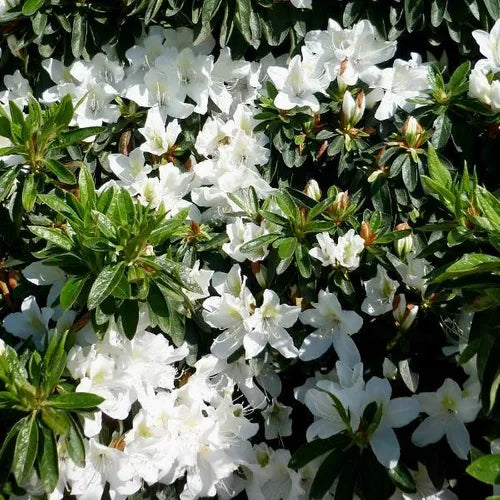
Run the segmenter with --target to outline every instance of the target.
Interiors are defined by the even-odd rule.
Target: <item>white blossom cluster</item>
[[[77,60],[68,67],[52,58],[42,64],[55,85],[44,92],[41,100],[50,104],[70,93],[76,108],[73,125],[83,127],[115,123],[120,116],[119,97],[135,103],[146,115],[141,144],[128,154],[110,153],[103,165],[115,184],[126,188],[145,205],[163,206],[172,214],[188,207],[190,219],[197,222],[223,221],[229,241],[221,247],[232,266],[227,273],[211,271],[206,263],[198,262],[191,274],[204,293],[193,295],[207,324],[219,332],[211,346],[211,353],[200,358],[191,370],[186,366],[187,344],[174,348],[164,336],[150,333],[151,322],[146,310],[142,311],[138,330],[133,340],[126,340],[112,324],[103,340],[98,341],[89,323],[80,331],[67,365],[80,390],[105,397],[98,413],[85,416],[86,466],[80,469],[61,449],[60,482],[50,499],[62,498],[66,489],[78,499],[98,500],[108,482],[111,499],[127,498],[146,484],[170,485],[185,477],[180,499],[189,500],[209,496],[231,497],[246,489],[249,499],[305,499],[319,464],[316,460],[298,472],[286,467],[292,453],[280,446],[280,438],[292,435],[293,409],[279,401],[282,389],[276,354],[298,363],[315,360],[333,348],[340,360],[329,374],[317,374],[295,389],[296,404],[306,405],[314,419],[307,431],[307,439],[327,438],[344,431],[357,432],[365,409],[374,401],[383,409],[380,422],[369,443],[378,461],[389,469],[396,466],[401,453],[396,430],[422,417],[411,436],[416,447],[446,439],[455,454],[465,460],[471,450],[467,426],[479,414],[479,383],[472,363],[465,364],[468,380],[462,387],[448,377],[435,392],[417,393],[409,397],[392,397],[392,382],[401,370],[386,358],[383,369],[386,378],[366,377],[357,343],[363,325],[382,315],[405,332],[420,312],[409,296],[424,296],[431,265],[410,251],[405,258],[388,255],[396,271],[390,275],[380,264],[371,276],[361,275],[360,283],[365,292],[357,311],[326,287],[319,290],[316,298],[306,309],[266,287],[265,260],[269,252],[267,245],[247,254],[241,251],[242,244],[275,230],[270,222],[253,223],[242,217],[227,215],[237,208],[228,196],[251,185],[261,200],[275,191],[259,169],[269,161],[270,151],[266,134],[254,131],[257,98],[266,94],[266,80],[276,86],[275,106],[283,111],[305,106],[315,113],[334,80],[345,93],[343,112],[347,120],[355,126],[367,108],[376,108],[375,120],[390,120],[399,108],[409,112],[419,105],[412,99],[423,96],[429,88],[427,64],[414,52],[409,60],[395,59],[396,42],[383,40],[369,21],[361,21],[347,30],[331,19],[326,30],[307,32],[301,52],[287,62],[270,54],[260,61],[235,60],[227,47],[214,57],[212,39],[194,46],[192,30],[151,27],[126,53],[128,64],[122,64],[110,46],[90,60]],[[24,277],[35,285],[52,287],[46,304],[38,304],[34,296],[25,299],[19,312],[6,315],[4,329],[21,339],[32,337],[38,349],[54,328],[73,324],[75,313],[53,305],[66,278],[60,270],[34,264],[23,270]],[[484,57],[472,71],[469,93],[496,111],[500,111],[500,20],[489,33],[477,31],[473,33]],[[358,272],[366,251],[363,238],[351,230],[339,237],[320,232],[309,256],[325,267],[340,268],[345,272]],[[194,144],[200,162],[192,155],[189,166],[165,159],[183,134],[183,120],[199,114],[204,122]],[[0,93],[0,102],[5,108],[9,99],[26,106],[31,87],[19,72],[4,77],[6,90]],[[446,486],[436,492],[423,465],[416,474],[418,496],[398,492],[394,498],[444,498]],[[249,260],[260,269],[261,294],[252,293],[242,267]],[[348,88],[361,82],[371,89],[359,107]],[[119,423],[110,445],[101,442],[101,432],[110,420]],[[299,344],[288,332],[297,323],[306,326],[308,333]],[[333,394],[349,413],[347,423],[332,403]],[[311,1],[294,0],[295,7],[309,8]],[[261,425],[267,443],[256,440]],[[463,345],[449,346],[449,353],[457,353]],[[240,350],[245,353],[234,361],[233,356]]]

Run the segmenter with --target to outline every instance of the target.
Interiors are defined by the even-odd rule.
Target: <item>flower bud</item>
[[[419,308],[416,304],[407,304],[404,294],[399,294],[394,298],[393,305],[393,316],[396,321],[397,326],[403,331],[407,331],[413,323],[417,315]]]
[[[491,108],[493,112],[500,112],[500,81],[496,80],[492,82],[491,87]]]
[[[262,288],[266,288],[267,284],[266,282],[267,278],[267,271],[266,267],[259,262],[252,262],[251,264],[251,268],[254,275],[257,281]]]
[[[339,192],[336,196],[335,200],[328,209],[328,211],[332,217],[340,219],[344,216],[345,211],[349,204],[349,198],[348,191],[343,192]]]
[[[316,201],[320,201],[322,194],[322,192],[316,180],[312,179],[306,184],[304,191],[305,194]]]
[[[422,145],[424,132],[423,128],[417,120],[413,116],[409,116],[404,123],[402,129],[403,136],[408,147],[413,148],[418,148]]]
[[[3,356],[5,352],[6,348],[6,346],[5,342],[1,339],[0,340],[0,356]]]
[[[412,250],[413,244],[413,237],[411,233],[409,235],[403,238],[398,239],[394,241],[394,245],[396,253],[401,259]],[[402,231],[410,229],[409,223],[405,222],[396,226],[396,231]]]
[[[396,378],[397,373],[398,369],[396,365],[388,358],[384,358],[383,364],[382,369],[383,367],[383,374],[385,378],[390,379],[392,380]]]
[[[369,247],[370,246],[375,242],[377,235],[372,230],[370,225],[368,221],[363,221],[361,225],[361,227],[360,236],[364,239],[365,243],[365,247]]]
[[[349,91],[345,91],[344,95],[342,107],[344,128],[349,129],[353,127],[360,121],[363,116],[365,109],[365,97],[362,91],[357,94],[356,99],[354,99]]]

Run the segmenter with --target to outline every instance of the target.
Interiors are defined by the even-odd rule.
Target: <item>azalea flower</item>
[[[351,229],[344,235],[339,237],[335,249],[335,256],[339,265],[349,270],[353,270],[360,266],[360,255],[364,248],[364,239],[355,233],[353,229]]]
[[[421,405],[422,411],[428,415],[413,433],[412,440],[414,444],[421,447],[438,441],[445,436],[449,445],[455,454],[463,460],[467,459],[470,449],[470,437],[465,424],[474,421],[480,409],[478,384],[470,391],[462,391],[456,382],[448,377],[436,392],[419,393],[417,397]]]
[[[268,75],[277,89],[278,93],[274,101],[275,106],[280,109],[289,110],[298,107],[308,107],[316,113],[319,109],[319,102],[314,93],[325,93],[325,87],[320,78],[319,69],[314,68],[312,72],[306,70],[306,67],[300,55],[296,55],[291,61],[288,68],[284,68],[276,66],[272,66],[268,68]]]
[[[478,44],[482,55],[486,57],[486,60],[477,61],[476,68],[483,69],[496,73],[500,71],[500,20],[497,20],[489,33],[482,30],[476,30],[472,32],[472,35]]]
[[[264,348],[268,343],[286,358],[292,358],[298,356],[298,350],[294,345],[293,340],[286,330],[295,324],[299,315],[300,309],[299,307],[280,304],[279,296],[273,290],[265,289],[263,297],[263,302],[261,306],[257,308],[251,316],[245,320],[245,325],[249,331],[244,337],[243,342],[247,359],[257,356]]]
[[[274,399],[262,412],[262,415],[264,419],[265,429],[265,437],[267,440],[271,439],[275,439],[279,437],[285,437],[292,434],[292,420],[289,418],[292,411],[291,407],[283,405]]]
[[[400,284],[397,281],[390,279],[385,268],[378,264],[377,267],[377,273],[375,277],[363,283],[366,291],[367,296],[364,300],[361,306],[362,311],[372,316],[378,316],[392,310],[395,293]]]
[[[299,358],[306,362],[319,357],[332,345],[341,360],[345,360],[348,364],[353,365],[360,361],[359,353],[350,335],[356,333],[361,329],[363,320],[356,312],[343,310],[336,294],[320,289],[317,303],[312,303],[313,308],[301,312],[299,318],[302,323],[313,326],[317,329],[305,338],[299,352]]]
[[[309,252],[310,255],[320,261],[324,267],[329,266],[334,266],[336,262],[335,244],[333,240],[328,233],[324,232],[316,235],[316,239],[319,246],[313,247]]]
[[[181,128],[176,120],[171,121],[165,128],[164,120],[158,107],[153,107],[148,111],[145,124],[143,128],[139,128],[139,132],[145,137],[146,141],[145,143],[141,144],[140,148],[142,151],[157,155],[161,155],[168,152],[175,142],[181,132]]]
[[[264,222],[259,225],[252,222],[243,223],[242,218],[237,218],[233,223],[226,225],[226,231],[229,238],[229,242],[222,245],[222,250],[234,260],[238,262],[243,262],[248,259],[253,262],[263,260],[269,253],[267,246],[260,247],[250,252],[246,253],[241,252],[241,246],[250,241],[269,232]]]
[[[404,283],[410,288],[416,289],[418,291],[423,294],[425,292],[427,285],[427,280],[425,277],[431,270],[430,264],[424,259],[417,258],[414,250],[406,255],[406,263],[388,252],[387,257],[399,273]]]
[[[371,105],[380,100],[380,103],[375,114],[377,120],[386,120],[392,117],[399,108],[409,112],[416,108],[416,104],[410,100],[424,95],[429,88],[428,75],[428,67],[422,64],[421,56],[413,52],[409,61],[398,59],[394,61],[392,68],[387,68],[381,69],[374,67],[363,74],[363,80],[371,86],[374,90],[368,94],[367,99]]]
[[[372,377],[367,383],[365,388],[366,396],[366,405],[372,402],[376,402],[378,406],[382,406],[382,414],[381,419],[376,429],[370,438],[370,443],[372,450],[380,463],[386,467],[392,469],[397,465],[400,455],[400,446],[396,435],[393,429],[402,427],[408,424],[418,416],[420,409],[419,402],[413,397],[402,397],[391,399],[392,389],[388,380],[376,377]]]
[[[107,158],[110,170],[116,175],[123,185],[131,188],[132,194],[136,194],[133,185],[137,183],[140,184],[146,181],[148,175],[152,169],[150,165],[145,165],[145,161],[143,152],[139,147],[130,152],[128,156],[121,154],[110,154]]]
[[[473,69],[470,74],[469,81],[469,90],[468,95],[479,100],[489,107],[495,112],[500,112],[500,81],[496,80],[490,81],[486,75],[479,69]]]

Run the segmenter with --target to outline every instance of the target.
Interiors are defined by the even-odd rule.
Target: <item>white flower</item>
[[[17,70],[11,75],[5,75],[3,79],[4,84],[7,90],[0,92],[0,103],[7,105],[10,100],[15,102],[21,109],[28,104],[28,95],[32,94],[32,90],[27,79],[23,77],[19,70]]]
[[[134,493],[139,490],[141,486],[141,481],[137,478],[133,468],[129,462],[128,457],[120,450],[100,444],[97,440],[92,438],[87,442],[86,451],[86,460],[84,469],[76,469],[74,476],[70,478],[71,488],[71,493],[81,499],[86,500],[101,498],[107,481],[110,486],[110,493],[112,496],[119,495],[125,497]]]
[[[258,237],[268,233],[268,231],[264,223],[257,225],[252,222],[243,223],[242,218],[237,218],[234,222],[226,226],[226,231],[229,237],[229,242],[222,245],[222,250],[232,258],[238,262],[243,262],[248,259],[253,262],[262,260],[268,255],[269,251],[267,245],[261,246],[250,252],[246,253],[241,252],[241,246]]]
[[[101,126],[103,122],[108,123],[113,123],[117,121],[120,116],[120,109],[118,105],[111,103],[116,96],[116,90],[107,83],[85,82],[85,84],[79,86],[73,99],[76,102],[83,98],[83,102],[75,109],[75,121],[79,127]]]
[[[295,306],[281,305],[279,297],[274,291],[267,289],[264,292],[262,305],[256,309],[252,316],[245,320],[245,324],[249,331],[245,336],[243,342],[247,359],[257,356],[265,347],[268,343],[286,358],[292,358],[298,356],[298,349],[293,345],[293,340],[286,330],[295,324],[299,315],[300,308]]]
[[[497,20],[492,28],[490,34],[482,30],[476,30],[472,32],[472,35],[478,44],[481,52],[486,58],[486,60],[479,61],[476,66],[482,69],[484,68],[495,73],[500,71],[500,20]]]
[[[360,266],[360,255],[364,248],[364,239],[355,233],[353,229],[351,229],[344,235],[339,237],[335,249],[335,255],[339,265],[349,270],[353,270]]]
[[[128,156],[121,154],[109,154],[108,159],[109,167],[113,173],[117,176],[123,185],[128,187],[138,183],[145,182],[149,173],[150,173],[152,169],[149,165],[145,165],[144,155],[142,150],[137,148],[132,150]],[[131,194],[135,194],[134,189]]]
[[[414,250],[406,255],[406,264],[393,255],[388,253],[387,257],[396,269],[404,282],[409,288],[415,289],[421,293],[424,293],[427,286],[427,280],[425,277],[431,270],[430,264],[424,259],[419,259],[416,257],[416,253]]]
[[[324,232],[316,235],[316,239],[319,246],[313,248],[308,252],[311,256],[321,261],[322,266],[334,266],[336,262],[335,245],[333,240],[328,233]]]
[[[410,99],[421,96],[429,89],[428,74],[428,67],[422,64],[420,55],[412,52],[410,61],[406,61],[399,59],[395,60],[392,68],[379,69],[375,67],[371,70],[364,73],[363,78],[374,90],[368,94],[367,99],[371,105],[380,100],[380,104],[375,114],[376,120],[386,120],[392,117],[398,108],[400,108],[408,112],[413,110],[416,106]]]
[[[375,277],[367,281],[363,282],[367,296],[364,300],[361,306],[362,311],[372,316],[377,316],[383,314],[392,310],[395,293],[400,284],[397,281],[390,279],[384,267],[380,265],[377,265],[377,273]]]
[[[243,467],[246,476],[248,476],[245,486],[247,497],[253,500],[298,500],[304,497],[305,492],[301,484],[301,477],[299,473],[287,467],[291,454],[289,450],[284,449],[272,450],[265,442],[254,446],[255,459],[251,463],[247,463]]]
[[[140,83],[134,84],[127,88],[125,92],[125,97],[144,107],[157,107],[163,119],[169,116],[175,118],[183,119],[187,117],[195,110],[193,105],[184,103],[184,97],[180,88],[180,84],[176,74],[168,68],[174,65],[174,61],[165,60],[163,57],[158,57],[159,64],[161,65],[160,69],[154,67],[148,70]]]
[[[469,96],[479,100],[489,107],[495,112],[500,112],[500,81],[495,80],[490,83],[487,76],[480,69],[472,69],[469,80]]]
[[[272,402],[261,412],[264,419],[265,429],[265,436],[266,440],[275,439],[279,437],[285,437],[292,434],[292,420],[289,418],[292,411],[292,407],[283,405],[274,398]]]
[[[375,65],[388,60],[392,58],[396,50],[396,42],[382,40],[371,23],[365,20],[358,22],[350,29],[343,29],[337,22],[329,19],[327,31],[311,31],[306,34],[305,39],[306,47],[314,54],[319,56],[319,61],[324,67],[331,82],[343,74],[344,85],[355,85],[359,77],[363,78],[364,73]]]
[[[367,382],[365,389],[367,398],[366,405],[372,402],[376,402],[378,406],[382,406],[382,414],[380,422],[375,431],[371,436],[370,443],[372,449],[379,462],[384,466],[392,469],[397,465],[400,455],[400,448],[398,440],[393,428],[399,428],[406,425],[418,416],[420,407],[418,401],[413,397],[402,397],[391,399],[392,389],[389,382],[385,379],[374,377]]]
[[[317,328],[305,338],[299,352],[300,359],[307,361],[320,357],[332,344],[340,359],[345,361],[350,365],[354,365],[360,361],[359,353],[350,335],[356,333],[361,329],[363,320],[356,312],[343,310],[335,293],[329,293],[328,291],[320,290],[317,303],[312,303],[314,308],[302,311],[299,317],[301,322]]]
[[[274,101],[275,106],[280,109],[289,110],[295,107],[310,107],[312,111],[317,112],[319,109],[319,102],[314,93],[325,93],[325,88],[316,72],[316,68],[312,73],[307,71],[304,63],[300,55],[296,55],[291,61],[288,68],[284,68],[276,66],[272,66],[268,68],[268,74],[278,91],[278,93]]]
[[[343,97],[342,110],[345,127],[349,129],[349,128],[353,127],[360,121],[363,116],[365,109],[365,97],[363,92],[359,92],[356,97],[356,99],[354,99],[351,93],[346,90]]]
[[[474,421],[480,409],[479,396],[478,392],[469,393],[461,390],[457,383],[448,377],[436,392],[421,393],[417,395],[422,409],[428,416],[417,428],[412,435],[412,442],[418,446],[424,446],[439,441],[444,435],[454,453],[461,459],[466,460],[470,450],[470,439],[465,424]]]
[[[458,500],[457,495],[448,489],[448,482],[445,480],[440,488],[435,487],[431,480],[426,467],[419,462],[418,465],[418,469],[413,475],[416,485],[416,493],[409,493],[401,492],[400,497],[404,500]]]
[[[243,344],[243,339],[247,331],[244,321],[248,318],[255,308],[255,299],[246,285],[246,277],[242,278],[240,268],[236,263],[228,273],[215,273],[211,284],[221,296],[215,297],[210,297],[203,302],[203,316],[206,322],[213,327],[226,330],[214,340],[210,351],[219,358],[226,359]]]
[[[36,346],[41,349],[43,345],[44,336],[49,332],[49,322],[54,313],[54,309],[47,307],[40,308],[38,305],[34,296],[29,296],[22,301],[21,308],[21,312],[11,313],[6,316],[3,322],[4,328],[10,333],[18,338],[25,339],[32,338]]]
[[[155,106],[148,111],[144,128],[139,128],[139,132],[145,137],[146,141],[139,147],[142,151],[151,153],[157,155],[161,155],[169,151],[174,144],[181,132],[181,129],[177,120],[174,120],[165,127],[164,120],[161,115],[159,108]]]

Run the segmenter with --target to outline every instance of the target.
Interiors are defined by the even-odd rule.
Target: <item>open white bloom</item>
[[[233,223],[226,225],[226,231],[229,237],[229,242],[222,245],[222,250],[237,262],[243,262],[248,259],[253,262],[262,260],[268,255],[269,251],[266,245],[259,247],[252,251],[247,253],[240,252],[241,247],[246,243],[269,232],[264,221],[259,225],[252,222],[245,223],[240,216]]]
[[[136,476],[134,469],[130,463],[127,456],[120,450],[100,444],[96,439],[92,438],[86,444],[86,462],[84,468],[75,470],[74,476],[70,478],[71,488],[71,493],[80,499],[85,500],[93,500],[102,496],[106,483],[110,484],[110,494],[113,497],[123,498],[133,494],[139,490],[141,486],[141,482]]]
[[[393,429],[402,427],[408,424],[418,416],[420,409],[418,401],[413,397],[402,397],[391,399],[392,389],[388,380],[376,377],[372,377],[367,383],[365,388],[366,394],[366,405],[372,402],[376,402],[378,406],[382,406],[382,414],[380,422],[375,431],[371,436],[370,443],[372,449],[379,462],[386,467],[393,468],[397,465],[400,455],[400,446],[396,435]]]
[[[327,351],[332,344],[340,359],[345,361],[350,365],[354,365],[360,361],[359,353],[350,335],[356,333],[361,329],[363,320],[356,312],[343,310],[336,294],[320,289],[317,303],[313,302],[313,308],[301,312],[299,317],[301,322],[317,328],[305,338],[299,352],[300,359],[307,361],[318,358]]]
[[[416,106],[410,99],[421,96],[429,89],[428,74],[428,67],[422,64],[421,55],[412,52],[410,61],[405,61],[400,59],[396,59],[391,68],[380,69],[375,67],[364,73],[363,78],[374,90],[367,96],[367,100],[371,103],[380,102],[374,117],[378,120],[386,120],[392,117],[398,108],[400,108],[408,112],[413,110]]]
[[[479,388],[477,383],[471,390],[462,391],[456,382],[451,379],[447,378],[439,389],[435,392],[421,393],[417,395],[422,409],[428,416],[417,428],[412,435],[412,442],[418,446],[424,446],[438,441],[445,435],[451,448],[459,458],[466,460],[470,450],[470,438],[465,423],[470,423],[475,419],[481,407],[479,400]]]
[[[255,457],[253,461],[244,465],[243,470],[246,477],[245,486],[247,496],[253,500],[298,500],[304,498],[304,490],[301,484],[301,475],[297,472],[287,467],[291,454],[289,450],[283,449],[273,450],[264,443],[262,443],[254,446]]]
[[[118,178],[124,186],[131,188],[131,194],[136,194],[133,185],[136,183],[141,183],[146,181],[148,175],[152,169],[150,165],[145,165],[145,161],[143,151],[139,148],[132,150],[128,156],[121,154],[110,154],[108,157],[108,163],[111,170]]]
[[[472,32],[472,35],[478,44],[481,52],[486,58],[486,60],[481,60],[475,66],[495,73],[500,72],[500,19],[497,20],[489,33],[482,30],[476,30]]]
[[[316,235],[316,239],[318,243],[318,246],[312,248],[309,252],[311,256],[321,261],[323,267],[334,266],[336,262],[335,245],[333,240],[328,233],[324,232]]]
[[[139,128],[139,132],[145,137],[146,141],[139,147],[142,151],[151,153],[157,155],[161,155],[169,151],[174,144],[181,132],[181,128],[176,120],[171,121],[166,127],[158,107],[153,107],[148,112],[144,128]]]
[[[340,266],[345,268],[348,270],[353,270],[360,266],[360,255],[364,248],[364,239],[355,233],[353,229],[351,229],[344,235],[339,237],[335,249],[335,256],[337,261]]]
[[[120,107],[116,104],[111,104],[117,94],[114,88],[110,85],[106,83],[99,83],[92,81],[85,81],[75,89],[75,95],[72,96],[74,104],[83,99],[83,101],[75,110],[74,120],[79,127],[101,126],[103,122],[108,123],[113,123],[117,121],[120,116]]]
[[[302,59],[300,55],[296,55],[291,61],[288,68],[284,68],[276,66],[272,66],[268,68],[268,75],[277,89],[278,93],[274,101],[275,106],[280,109],[289,110],[298,107],[308,107],[316,113],[319,109],[319,102],[314,93],[325,93],[325,86],[322,82],[319,67],[311,69]]]
[[[247,359],[257,356],[265,347],[268,343],[286,358],[292,358],[298,356],[298,350],[294,345],[293,340],[286,330],[294,325],[299,315],[300,309],[299,307],[281,304],[279,297],[273,290],[265,289],[263,297],[263,302],[261,306],[257,308],[251,316],[245,320],[245,324],[249,331],[245,336],[243,342]]]
[[[319,60],[324,66],[330,81],[344,74],[345,85],[355,85],[359,77],[363,79],[364,72],[371,69],[376,65],[392,58],[396,50],[396,42],[383,40],[369,21],[365,20],[359,22],[349,29],[343,29],[336,21],[329,19],[327,31],[311,31],[306,34],[305,39],[306,47],[314,54],[319,56]]]
[[[469,90],[468,95],[479,100],[489,107],[495,112],[500,112],[500,81],[494,80],[490,82],[487,76],[479,69],[473,69],[470,74],[469,81]]]
[[[377,316],[388,312],[392,310],[395,293],[400,284],[397,281],[390,279],[385,268],[380,265],[377,265],[377,273],[375,277],[367,281],[363,282],[367,296],[364,300],[361,306],[362,311],[372,316]]]
[[[292,434],[292,420],[289,418],[293,408],[279,403],[275,398],[273,401],[261,412],[264,419],[265,429],[265,436],[266,440],[273,439],[280,437],[285,437]]]
[[[388,252],[387,257],[399,273],[404,283],[410,288],[415,289],[421,293],[424,293],[427,286],[427,280],[425,277],[431,270],[431,265],[424,259],[416,258],[416,252],[413,250],[406,255],[406,263],[405,263],[395,256],[389,253]]]
[[[225,331],[216,338],[211,347],[212,353],[219,358],[226,359],[242,345],[244,336],[249,332],[245,322],[255,308],[255,299],[246,285],[246,277],[242,277],[239,265],[234,265],[228,273],[215,273],[212,284],[221,296],[215,297],[210,297],[203,302],[203,316],[206,322],[211,326]]]
[[[36,346],[40,349],[42,348],[44,339],[49,330],[49,322],[54,313],[54,309],[49,307],[39,307],[34,296],[29,296],[22,301],[21,308],[21,312],[17,312],[8,314],[3,321],[3,325],[6,330],[13,335],[21,339],[27,339],[31,337]]]
[[[32,90],[27,79],[24,78],[19,70],[17,70],[11,75],[6,74],[3,79],[6,90],[0,92],[0,103],[7,106],[9,100],[14,101],[21,109],[28,104],[28,95],[32,94]]]

